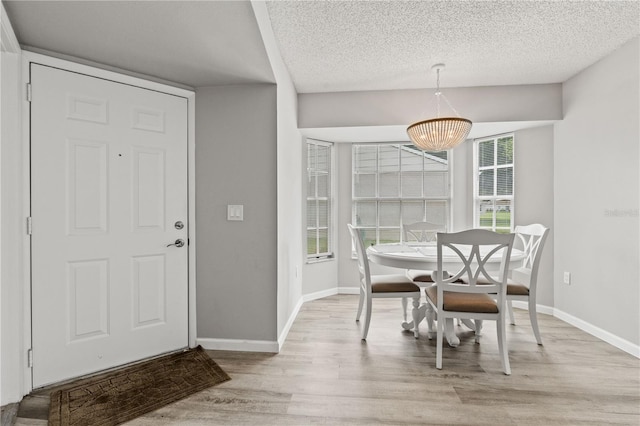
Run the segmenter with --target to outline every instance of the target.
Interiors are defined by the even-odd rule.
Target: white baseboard
[[[540,313],[553,316],[554,314],[554,308],[544,305],[537,304],[536,309],[537,313]],[[521,309],[528,310],[528,302],[522,301],[513,301],[512,303],[513,307],[515,307]]]
[[[304,302],[315,300],[334,295],[339,294],[353,294],[358,295],[361,290],[357,287],[338,287],[336,288],[330,289],[317,292],[305,295],[303,297]]]
[[[640,346],[619,337],[611,333],[573,316],[567,313],[557,309],[554,309],[554,316],[569,324],[574,326],[630,354],[640,359]]]
[[[320,291],[302,296],[298,302],[277,341],[198,338],[196,343],[200,345],[205,349],[214,350],[278,353],[285,341],[290,329],[298,314],[300,309],[305,302],[319,299],[337,294],[359,294],[359,287],[337,287],[337,288]],[[640,359],[640,346],[619,337],[611,333],[555,308],[543,305],[537,305],[537,312],[542,314],[551,315],[604,341]],[[517,308],[527,310],[528,306],[527,302],[521,301],[514,301],[513,306]]]
[[[619,337],[611,333],[573,316],[562,311],[545,305],[537,305],[537,312],[553,316],[602,340],[607,343],[624,351],[640,359],[640,346]],[[528,310],[528,303],[524,301],[513,301],[513,307]]]
[[[337,289],[337,293],[340,294],[353,294],[358,295],[360,294],[360,290],[359,287],[338,287]]]
[[[302,300],[303,302],[307,302],[338,294],[338,289],[336,288],[331,288],[333,289],[329,289],[316,292],[308,294],[302,296]]]
[[[280,351],[296,318],[298,314],[300,309],[305,301],[303,296],[298,301],[291,314],[285,326],[278,339],[278,352]]]
[[[359,290],[357,289],[348,288],[349,293],[341,293],[339,288],[334,288],[325,290],[303,295],[299,300],[290,316],[288,321],[278,339],[278,346],[280,351],[292,326],[298,314],[300,309],[304,303],[338,294],[358,294]],[[353,289],[357,293],[350,293]]]
[[[248,352],[256,352],[279,353],[279,345],[277,341],[252,340],[230,339],[198,338],[196,340],[196,344],[201,345],[204,349],[211,350],[237,351]]]

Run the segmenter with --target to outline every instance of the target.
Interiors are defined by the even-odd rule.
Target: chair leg
[[[427,328],[428,326],[427,333],[428,338],[430,341],[433,337],[434,327],[435,316],[435,313],[431,305],[428,302],[422,306],[421,309],[425,309],[425,315],[427,322]]]
[[[362,340],[366,340],[368,333],[371,317],[372,304],[372,300],[369,298],[367,298],[366,303],[365,323],[364,324],[362,334]]]
[[[510,363],[509,362],[508,352],[504,322],[504,315],[498,318],[497,323],[498,340],[499,352],[501,356],[501,361],[504,373],[507,375],[511,375]]]
[[[444,326],[445,320],[440,318],[437,322],[437,331],[436,344],[437,348],[436,355],[436,369],[442,369],[442,361],[444,333]]]
[[[366,296],[364,291],[361,287],[360,290],[360,295],[358,309],[356,318],[356,322],[357,322],[361,319],[360,318],[362,312],[364,300]]]
[[[512,302],[511,300],[507,300],[506,303],[510,319],[510,323],[513,325],[516,325],[515,318],[513,311]]]
[[[475,326],[474,330],[475,332],[475,343],[480,343],[480,338],[482,334],[481,333],[483,325],[483,320],[474,320]]]
[[[406,324],[407,320],[407,313],[408,301],[406,297],[402,297],[403,318],[403,319]]]
[[[535,300],[529,297],[529,307],[528,305],[530,320],[536,340],[538,345],[543,345],[540,334],[537,319],[537,312]]]
[[[416,339],[419,338],[419,330],[420,316],[419,312],[420,302],[420,296],[413,298],[413,305],[412,314],[414,326],[413,333],[414,331],[414,336]],[[404,301],[407,298],[403,298]]]

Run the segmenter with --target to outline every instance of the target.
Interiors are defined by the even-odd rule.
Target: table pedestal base
[[[422,305],[421,305],[418,311],[418,324],[424,319],[426,318],[428,323],[428,328],[427,335],[430,341],[438,334],[434,330],[434,315],[430,315],[426,312],[431,310],[431,306],[427,303]],[[455,347],[459,346],[460,342],[459,338],[455,334],[453,319],[447,318],[445,321],[445,337],[450,347]],[[402,328],[409,331],[414,331],[414,321],[410,322],[402,322]],[[473,323],[469,320],[463,320],[468,322],[473,325]]]

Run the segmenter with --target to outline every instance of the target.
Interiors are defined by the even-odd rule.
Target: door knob
[[[183,239],[177,239],[174,243],[168,244],[167,247],[174,246],[179,247],[183,247],[185,243]]]

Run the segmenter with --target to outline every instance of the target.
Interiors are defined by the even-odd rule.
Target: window
[[[354,144],[352,150],[352,224],[360,231],[366,246],[378,243],[398,242],[402,240],[402,225],[422,221],[445,225],[450,230],[450,208],[451,194],[450,169],[448,152],[424,152],[411,144]]]
[[[474,141],[474,174],[476,178],[474,182],[474,227],[489,229],[497,232],[508,233],[513,230],[514,204],[514,157],[513,153],[514,145],[514,135],[506,135],[492,138]]]
[[[332,225],[332,167],[333,161],[332,144],[313,140],[307,140],[307,259],[309,260],[333,257],[331,223]]]

